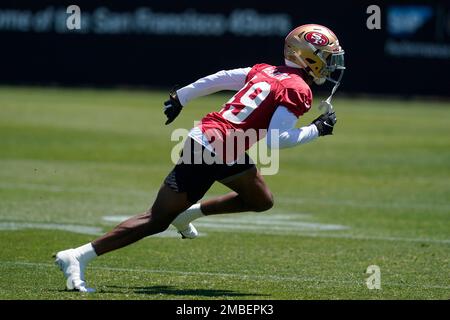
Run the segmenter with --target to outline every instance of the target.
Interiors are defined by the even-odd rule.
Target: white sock
[[[74,249],[76,252],[80,261],[81,262],[86,264],[90,262],[92,260],[97,257],[97,255],[91,243],[89,243]]]
[[[178,230],[185,230],[190,222],[194,221],[194,220],[204,216],[202,212],[200,207],[200,203],[198,203],[193,205],[179,215],[172,223]]]

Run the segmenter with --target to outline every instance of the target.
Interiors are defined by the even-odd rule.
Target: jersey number
[[[233,123],[237,124],[241,123],[266,99],[270,92],[271,87],[269,83],[265,82],[259,82],[252,85],[245,93],[240,99],[235,96],[227,103],[230,104],[230,108],[222,113],[223,118]],[[233,104],[234,103],[239,104],[245,106],[238,110]]]

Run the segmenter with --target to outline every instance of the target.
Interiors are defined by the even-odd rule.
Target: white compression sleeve
[[[278,149],[287,148],[306,143],[311,141],[318,137],[319,135],[317,128],[314,124],[299,128],[294,128],[298,118],[284,106],[279,106],[273,114],[268,130],[269,129],[267,136],[267,143],[269,147]],[[278,134],[274,137],[271,134],[272,130],[278,130]],[[274,142],[273,138],[278,139]]]
[[[185,106],[193,99],[223,90],[232,90],[237,91],[241,89],[245,84],[246,77],[251,68],[238,68],[240,69],[227,70],[223,70],[216,73],[197,80],[195,82],[177,90],[177,95],[182,105]]]

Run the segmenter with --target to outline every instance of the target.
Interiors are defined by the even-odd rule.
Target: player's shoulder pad
[[[283,83],[285,90],[298,92],[306,97],[307,97],[312,100],[312,91],[310,87],[302,77],[298,75],[296,75],[293,77],[285,80]]]
[[[256,74],[262,70],[266,68],[272,66],[266,63],[258,63],[260,64],[255,64],[251,69],[247,76],[247,81],[253,78],[255,74]]]
[[[264,63],[258,63],[260,64],[255,64],[252,68],[252,69],[261,70],[271,66],[270,64]]]
[[[307,84],[305,83],[306,86],[288,86],[283,89],[279,94],[277,98],[279,104],[284,106],[287,108],[298,117],[309,111],[312,105],[312,94],[311,90]]]

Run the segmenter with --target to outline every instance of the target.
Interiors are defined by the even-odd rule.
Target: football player
[[[259,212],[269,210],[273,205],[273,196],[261,175],[245,151],[263,135],[258,135],[251,141],[246,141],[241,149],[231,148],[231,155],[217,147],[231,144],[228,138],[234,131],[268,130],[267,143],[272,148],[286,148],[310,142],[318,137],[332,134],[336,119],[335,113],[330,109],[308,125],[299,128],[295,127],[298,118],[310,110],[312,103],[312,93],[310,87],[312,83],[320,85],[329,80],[335,84],[331,95],[327,101],[330,108],[330,100],[341,80],[344,68],[344,53],[335,34],[324,26],[311,24],[297,27],[286,36],[284,50],[285,64],[280,66],[257,64],[252,67],[217,72],[171,92],[164,106],[164,112],[167,117],[166,125],[171,123],[191,100],[222,90],[233,90],[238,92],[219,111],[207,114],[189,133],[179,161],[165,179],[151,208],[121,223],[111,231],[89,243],[79,247],[58,252],[55,261],[65,275],[67,289],[88,292],[94,291],[86,285],[84,273],[86,265],[95,257],[131,244],[147,236],[162,232],[172,223],[184,238],[194,238],[199,234],[191,222],[196,219],[208,215],[252,211]],[[231,189],[230,193],[198,203],[215,181],[220,182]],[[219,159],[224,161],[205,161],[206,158]],[[276,137],[269,132],[277,132]]]

